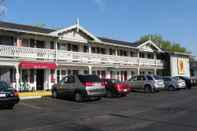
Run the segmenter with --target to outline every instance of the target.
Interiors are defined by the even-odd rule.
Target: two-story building
[[[66,75],[71,74],[95,74],[102,78],[111,78],[123,80],[126,80],[130,77],[137,74],[146,74],[169,75],[182,75],[189,76],[189,55],[180,53],[170,52],[166,52],[159,47],[155,43],[150,40],[143,42],[132,42],[116,40],[108,38],[98,37],[89,32],[77,23],[74,25],[64,29],[56,30],[12,23],[4,22],[0,22],[0,80],[5,80],[18,90],[50,90],[52,85]]]

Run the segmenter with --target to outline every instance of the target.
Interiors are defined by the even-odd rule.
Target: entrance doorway
[[[38,69],[36,73],[36,84],[37,90],[43,90],[44,88],[44,70],[42,69]]]

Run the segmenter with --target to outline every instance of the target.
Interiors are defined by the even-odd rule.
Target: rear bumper
[[[6,98],[0,98],[0,105],[14,105],[18,103],[20,99],[18,98],[20,97],[10,97]]]
[[[87,97],[102,97],[106,95],[106,91],[107,90],[103,89],[98,91],[94,90],[88,90],[86,94]]]

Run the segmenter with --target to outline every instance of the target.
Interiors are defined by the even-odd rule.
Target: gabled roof
[[[49,33],[53,31],[54,31],[54,29],[44,28],[34,26],[21,24],[12,23],[8,22],[0,21],[0,27],[3,28],[13,29],[27,31],[35,32],[42,33]]]
[[[61,33],[67,32],[71,30],[75,30],[76,29],[78,31],[80,31],[85,34],[93,40],[97,42],[100,42],[100,40],[95,36],[88,31],[84,28],[78,24],[74,24],[76,25],[70,26],[70,27],[58,30],[55,31],[50,33],[52,35],[57,35],[57,36]]]
[[[160,51],[161,53],[162,49],[156,45],[153,41],[149,40],[143,43],[136,47],[139,48],[140,48],[144,46],[145,45],[150,44],[154,47],[159,51]]]

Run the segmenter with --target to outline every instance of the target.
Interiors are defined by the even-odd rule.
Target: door
[[[36,84],[37,90],[43,90],[44,88],[44,70],[43,69],[39,69],[38,71],[37,69],[36,76]]]
[[[145,79],[146,81],[145,76],[138,76],[137,79],[137,87],[140,89],[144,89]]]
[[[71,76],[67,76],[59,83],[61,84],[59,90],[60,93],[66,96],[69,95],[69,96],[73,94],[75,90],[74,89],[75,85],[74,87],[75,81],[74,76],[70,75]]]

